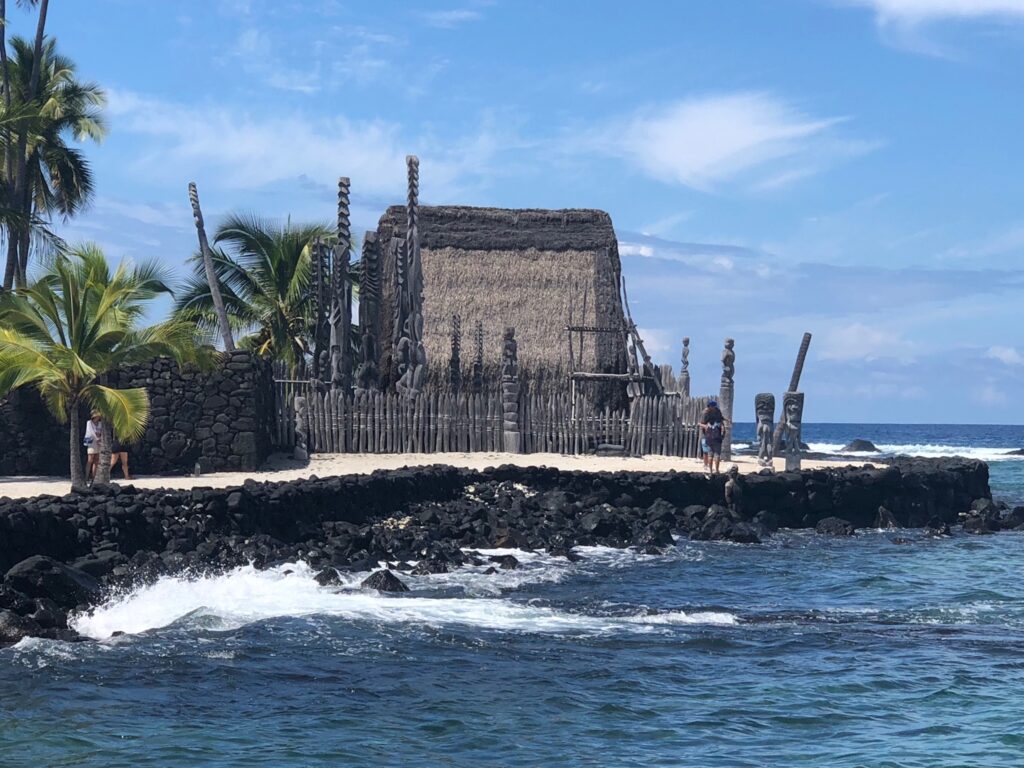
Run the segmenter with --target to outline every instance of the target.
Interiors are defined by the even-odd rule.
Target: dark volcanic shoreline
[[[974,533],[1024,525],[1024,507],[1009,513],[992,503],[986,463],[960,459],[900,459],[884,467],[852,467],[742,477],[742,499],[730,509],[725,506],[725,478],[686,473],[590,473],[510,466],[478,471],[438,466],[272,483],[245,482],[244,486],[224,489],[148,490],[113,485],[79,493],[22,500],[0,499],[0,572],[7,572],[0,593],[0,644],[31,636],[76,639],[67,626],[67,612],[96,604],[107,590],[174,573],[223,569],[251,563],[261,568],[302,559],[321,571],[321,583],[329,584],[336,569],[366,571],[387,560],[422,573],[443,573],[468,561],[464,549],[503,547],[539,549],[571,557],[574,545],[635,546],[652,552],[673,545],[673,536],[755,543],[781,528],[818,528],[821,532],[841,534],[863,527],[929,527],[941,531],[961,521]],[[512,561],[496,563],[498,567],[516,567]]]

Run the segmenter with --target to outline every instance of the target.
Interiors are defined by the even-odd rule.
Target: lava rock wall
[[[264,461],[271,449],[270,439],[273,414],[273,384],[270,366],[247,351],[226,352],[210,371],[201,372],[189,365],[182,369],[170,358],[162,357],[114,372],[109,378],[110,386],[122,388],[141,387],[149,392],[151,409],[149,424],[142,438],[128,447],[132,473],[169,474],[192,472],[197,461],[203,471],[254,470]],[[32,388],[23,388],[0,402],[0,475],[66,475],[68,471],[68,438],[65,426],[58,424]]]

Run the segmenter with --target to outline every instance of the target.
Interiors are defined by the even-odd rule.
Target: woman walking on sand
[[[98,467],[104,432],[104,426],[101,413],[97,410],[93,410],[86,424],[83,442],[87,450],[86,479],[87,484],[92,484]]]
[[[124,478],[127,481],[132,479],[130,475],[128,461],[128,447],[119,438],[115,431],[112,436],[111,457],[111,473],[120,460]]]

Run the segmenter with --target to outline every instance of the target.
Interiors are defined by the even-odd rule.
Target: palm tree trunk
[[[17,172],[15,178],[15,191],[13,200],[15,205],[20,204],[26,221],[22,226],[15,247],[17,263],[15,264],[14,277],[20,286],[26,283],[28,255],[30,239],[30,220],[32,212],[32,196],[27,183],[27,130],[22,129],[19,136],[17,160]],[[34,45],[34,56],[26,102],[30,102],[36,99],[40,75],[42,48],[45,35],[45,25],[48,9],[48,0],[40,0],[37,27]]]
[[[73,399],[68,402],[67,410],[69,433],[70,472],[72,489],[80,489],[85,487],[85,483],[81,461],[81,437],[80,433],[78,401]]]
[[[11,104],[9,65],[6,48],[6,0],[0,0],[0,70],[2,70],[2,84],[5,107],[9,115]],[[7,233],[8,239],[8,253],[3,283],[3,289],[10,290],[13,286],[17,262],[17,250],[12,246],[15,236],[15,232],[9,228]],[[4,131],[5,163],[4,172],[8,177],[5,183],[10,184],[12,180],[10,176],[14,166],[14,158],[10,142],[10,130],[5,126]]]
[[[111,426],[106,418],[103,418],[102,439],[100,448],[99,463],[94,484],[109,484],[111,477],[111,463],[112,441],[113,434]]]
[[[223,341],[226,351],[234,351],[235,347],[226,310],[215,271],[199,202],[197,188],[194,182],[190,182],[188,189],[205,270]]]

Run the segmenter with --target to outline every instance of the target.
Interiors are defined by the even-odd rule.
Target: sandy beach
[[[241,484],[248,479],[264,482],[288,481],[316,475],[320,477],[354,474],[367,474],[376,470],[444,464],[473,469],[481,469],[507,464],[529,467],[544,466],[592,472],[613,471],[662,472],[672,470],[683,472],[702,472],[701,460],[659,456],[627,457],[572,456],[556,454],[444,453],[440,454],[345,454],[313,455],[308,463],[301,463],[281,455],[272,456],[263,470],[205,474],[199,477],[187,476],[140,476],[130,482],[137,488],[151,488],[188,489],[194,487],[226,487]],[[0,477],[0,497],[25,498],[46,494],[63,495],[69,491],[69,479],[57,477]],[[743,475],[759,471],[755,456],[743,456],[721,464],[723,472],[735,464]],[[845,466],[859,462],[803,460],[803,469]],[[784,469],[784,459],[776,459],[776,472]],[[115,469],[114,483],[125,483]]]

